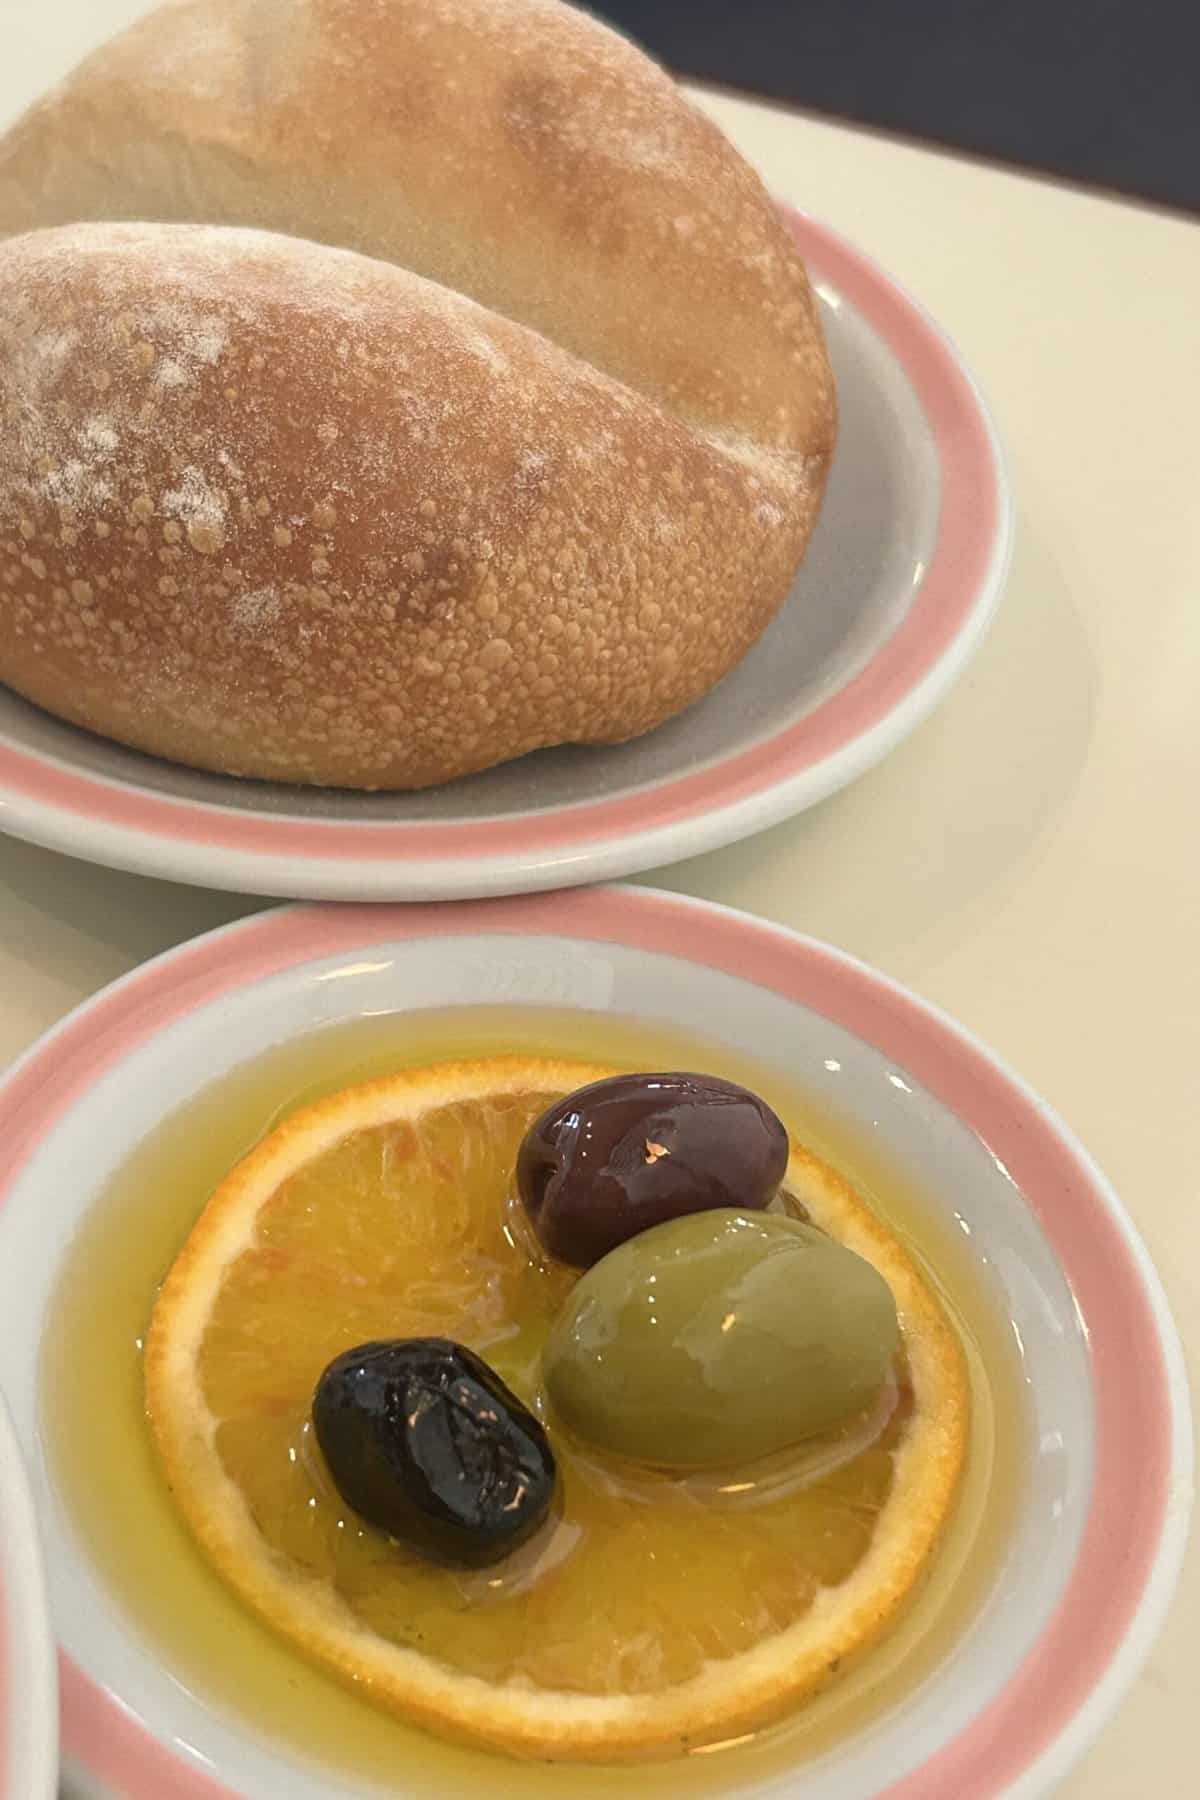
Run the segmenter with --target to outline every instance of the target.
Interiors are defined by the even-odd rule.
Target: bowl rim
[[[640,886],[615,886],[448,905],[377,907],[292,905],[251,915],[161,954],[86,1001],[36,1043],[0,1081],[0,1136],[11,1151],[0,1184],[0,1203],[37,1146],[98,1076],[168,1024],[235,990],[311,961],[386,942],[485,933],[535,934],[613,942],[726,971],[822,1013],[905,1067],[1003,1162],[1060,1264],[1087,1330],[1097,1427],[1095,1478],[1084,1533],[1059,1605],[1021,1665],[963,1729],[875,1800],[1029,1800],[1048,1793],[1087,1748],[1142,1666],[1171,1598],[1187,1538],[1192,1489],[1192,1431],[1183,1352],[1159,1278],[1119,1196],[1061,1119],[999,1058],[946,1014],[863,962],[810,937],[716,904]],[[194,1800],[242,1800],[241,1796],[167,1749],[65,1656],[61,1660],[64,1748],[124,1793]]]
[[[89,860],[172,879],[266,895],[374,901],[464,898],[543,889],[616,878],[726,845],[783,820],[829,796],[883,759],[930,713],[955,682],[981,644],[1002,595],[1012,554],[1013,508],[1004,450],[989,404],[956,345],[920,302],[878,264],[827,224],[780,202],[779,209],[819,288],[846,302],[897,362],[927,422],[939,466],[940,502],[935,540],[910,605],[862,668],[803,717],[714,760],[616,796],[489,818],[403,823],[347,818],[312,820],[157,793],[114,777],[80,771],[59,758],[0,741],[0,814],[7,832]]]
[[[17,1436],[4,1397],[0,1392],[0,1525],[3,1559],[0,1563],[0,1800],[51,1800],[57,1787],[59,1724],[57,1668],[45,1581],[44,1560],[34,1502]]]

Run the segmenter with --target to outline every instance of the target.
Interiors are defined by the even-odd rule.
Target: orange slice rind
[[[376,1336],[455,1336],[486,1356],[526,1400],[536,1397],[538,1345],[575,1272],[533,1267],[509,1220],[508,1182],[522,1132],[550,1100],[613,1070],[533,1057],[496,1057],[401,1072],[330,1096],[284,1120],[235,1168],[209,1202],[168,1273],[155,1305],[145,1353],[147,1409],[166,1480],[202,1551],[243,1601],[305,1654],[384,1707],[451,1738],[538,1758],[613,1760],[664,1756],[747,1732],[776,1719],[820,1689],[889,1627],[928,1564],[952,1508],[967,1437],[968,1391],[962,1350],[941,1303],[909,1252],[834,1170],[794,1144],[785,1186],[819,1225],[878,1267],[896,1297],[904,1342],[906,1400],[879,1441],[801,1484],[754,1490],[752,1469],[719,1492],[658,1475],[622,1484],[569,1444],[556,1443],[563,1479],[557,1523],[500,1569],[468,1573],[434,1567],[348,1516],[316,1452],[307,1413],[317,1376],[335,1353]]]

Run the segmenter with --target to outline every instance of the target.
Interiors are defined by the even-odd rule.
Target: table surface
[[[697,96],[781,196],[837,225],[917,294],[955,338],[991,398],[1010,453],[1019,531],[1009,590],[982,654],[935,715],[881,766],[817,809],[738,846],[647,875],[644,880],[746,909],[844,946],[955,1015],[1023,1072],[1082,1137],[1121,1191],[1161,1270],[1186,1341],[1193,1382],[1200,1367],[1200,1208],[1196,1204],[1194,1129],[1200,1098],[1200,844],[1195,803],[1200,787],[1200,486],[1194,421],[1200,414],[1200,226],[724,96]],[[80,1000],[158,951],[264,904],[91,867],[0,837],[0,1064]],[[1191,1793],[1195,1665],[1200,1658],[1200,1556],[1193,1550],[1171,1618],[1142,1678],[1095,1748],[1060,1790],[1063,1800],[1114,1800]],[[111,28],[142,10],[140,0],[44,0],[40,9],[4,0],[6,59],[0,70],[0,124]]]

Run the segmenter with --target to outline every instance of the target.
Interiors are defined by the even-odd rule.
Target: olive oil
[[[144,1417],[140,1349],[156,1289],[213,1188],[244,1152],[290,1110],[359,1079],[448,1057],[511,1051],[574,1056],[631,1068],[693,1067],[724,1075],[761,1092],[803,1142],[838,1166],[910,1245],[955,1317],[967,1354],[972,1392],[972,1428],[963,1493],[933,1569],[896,1630],[837,1685],[784,1725],[733,1746],[644,1770],[637,1777],[665,1795],[700,1796],[796,1766],[896,1705],[947,1651],[985,1595],[994,1573],[1018,1475],[1019,1391],[1012,1352],[955,1232],[930,1227],[926,1211],[869,1149],[776,1074],[722,1048],[617,1018],[557,1011],[480,1008],[358,1020],[283,1046],[219,1079],[159,1126],[119,1171],[72,1246],[43,1353],[44,1428],[50,1464],[82,1543],[118,1607],[182,1683],[210,1706],[237,1717],[246,1729],[364,1791],[445,1800],[482,1789],[502,1800],[585,1794],[606,1800],[627,1788],[628,1771],[524,1764],[441,1743],[382,1714],[314,1668],[244,1611],[197,1551],[159,1475]]]

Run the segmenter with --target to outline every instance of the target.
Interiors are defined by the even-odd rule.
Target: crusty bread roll
[[[704,693],[743,655],[779,606],[804,552],[823,492],[834,436],[834,388],[806,275],[786,230],[753,173],[656,67],[606,27],[551,0],[174,0],[93,57],[0,141],[0,524],[0,679],[57,714],[155,754],[228,773],[367,788],[420,787],[557,742],[616,742],[645,731]]]

